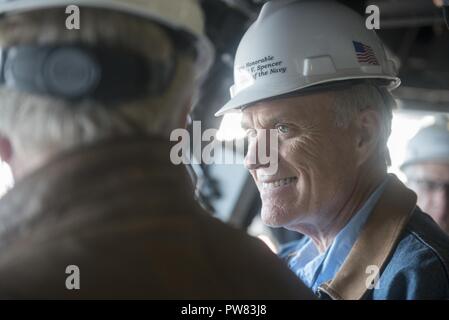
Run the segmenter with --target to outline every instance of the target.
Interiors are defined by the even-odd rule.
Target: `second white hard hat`
[[[265,3],[257,20],[248,30],[241,41],[236,54],[234,65],[234,83],[231,89],[231,100],[217,112],[216,116],[241,108],[256,102],[321,84],[344,80],[365,79],[378,79],[392,90],[400,84],[393,62],[387,58],[384,47],[374,31],[366,28],[364,19],[354,11],[336,2],[320,0],[278,0]]]
[[[426,162],[439,162],[449,163],[449,118],[446,116],[439,116],[435,118],[435,123],[429,126],[423,128],[411,139],[407,145],[406,153],[404,161],[401,166],[402,170],[409,165]]]

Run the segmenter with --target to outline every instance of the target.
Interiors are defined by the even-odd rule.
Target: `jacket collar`
[[[382,195],[373,210],[354,245],[340,270],[330,282],[322,284],[318,289],[329,295],[332,299],[343,300],[357,300],[362,298],[370,285],[368,276],[371,274],[366,269],[370,266],[375,266],[377,270],[382,270],[395,248],[406,225],[409,220],[416,205],[416,194],[404,186],[395,176],[391,176]]]
[[[20,180],[0,201],[0,247],[6,245],[20,234],[26,234],[31,226],[59,219],[63,216],[70,215],[70,208],[84,206],[93,202],[98,203],[97,213],[102,212],[103,206],[108,206],[115,199],[120,198],[131,203],[140,201],[165,210],[174,214],[183,213],[187,205],[194,204],[193,196],[194,190],[187,171],[183,165],[177,166],[172,164],[170,160],[171,143],[166,139],[156,137],[150,138],[137,138],[129,137],[98,143],[61,154],[39,169]],[[167,194],[171,194],[176,201],[167,198]],[[90,212],[87,208],[81,211],[86,215]]]

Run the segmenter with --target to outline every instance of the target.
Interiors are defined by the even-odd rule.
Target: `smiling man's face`
[[[324,219],[330,224],[337,213],[343,207],[353,191],[357,175],[355,151],[357,142],[354,123],[345,128],[336,127],[335,113],[331,108],[335,98],[331,92],[311,95],[260,102],[244,110],[242,125],[246,129],[249,142],[249,148],[245,163],[256,183],[261,195],[262,203],[262,220],[268,225],[293,229],[300,224],[302,229],[310,225],[311,227]],[[278,144],[278,170],[274,175],[269,173],[266,166],[257,163],[252,165],[248,160],[257,149],[257,142],[264,133],[264,129],[277,129],[279,137]]]

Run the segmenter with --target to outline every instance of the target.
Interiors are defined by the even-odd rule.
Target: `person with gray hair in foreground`
[[[395,176],[386,174],[389,157],[387,142],[391,129],[393,99],[390,92],[400,84],[394,68],[375,32],[366,29],[363,18],[348,8],[333,1],[309,0],[279,0],[266,3],[256,21],[242,38],[235,57],[234,84],[231,89],[231,99],[216,115],[220,115],[233,111],[242,112],[242,127],[246,129],[249,145],[245,163],[259,190],[262,202],[261,217],[265,224],[274,227],[282,227],[306,235],[303,239],[284,245],[279,254],[302,281],[323,299],[449,299],[449,240],[428,215],[423,213],[416,205],[416,195],[402,184]],[[277,172],[270,172],[270,164],[262,162],[257,155],[261,147],[278,154]],[[276,130],[278,134],[277,148],[262,143],[268,130]]]
[[[185,166],[174,166],[170,160],[170,132],[179,127],[184,127],[199,80],[207,72],[212,60],[212,48],[203,33],[202,13],[196,0],[124,0],[82,1],[74,0],[46,1],[14,0],[0,3],[1,82],[0,87],[0,156],[11,168],[17,184],[0,200],[0,298],[36,298],[103,299],[107,298],[208,299],[310,299],[314,297],[286,266],[260,242],[212,218],[194,200],[194,190]],[[79,29],[66,29],[66,6],[80,5],[81,24]]]

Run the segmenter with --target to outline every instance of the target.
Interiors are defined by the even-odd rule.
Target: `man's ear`
[[[0,159],[5,162],[9,164],[11,164],[12,154],[13,156],[13,151],[12,146],[10,140],[6,137],[0,134]]]
[[[377,112],[371,108],[368,108],[358,113],[357,120],[357,126],[358,132],[356,149],[358,162],[358,165],[361,165],[367,161],[376,151],[378,147],[380,135],[381,127],[381,118],[378,112]]]

